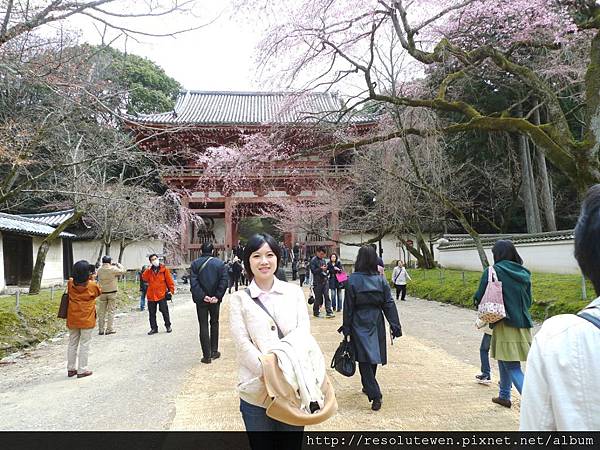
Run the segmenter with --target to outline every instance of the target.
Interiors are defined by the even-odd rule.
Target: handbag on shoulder
[[[61,297],[61,299],[57,316],[59,318],[66,319],[68,314],[68,306],[69,300],[68,291],[68,287],[67,287]]]
[[[488,281],[485,292],[478,307],[478,317],[483,321],[489,323],[494,323],[506,318],[506,313],[503,299],[502,288],[502,282],[499,281],[496,273],[493,267],[491,265],[488,269]]]
[[[350,341],[348,336],[345,336],[335,352],[331,362],[331,368],[333,368],[339,373],[347,377],[353,376],[356,370],[356,359],[354,349]]]

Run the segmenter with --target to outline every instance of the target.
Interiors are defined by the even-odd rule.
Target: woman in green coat
[[[502,286],[503,299],[507,317],[498,322],[491,324],[493,331],[490,347],[491,356],[498,361],[500,380],[499,396],[492,399],[493,402],[509,408],[512,406],[511,399],[511,388],[513,384],[521,394],[524,377],[521,367],[520,361],[526,361],[532,340],[531,328],[533,324],[529,311],[532,303],[531,290],[531,274],[522,264],[522,260],[512,242],[508,240],[498,240],[492,250],[494,258],[494,269]],[[488,278],[487,268],[481,278],[479,288],[474,296],[475,306],[478,306],[485,292]]]

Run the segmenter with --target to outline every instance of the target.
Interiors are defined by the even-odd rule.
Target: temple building
[[[183,205],[202,218],[203,226],[190,222],[184,223],[181,250],[185,261],[191,261],[199,255],[202,242],[210,240],[223,250],[231,250],[238,241],[238,229],[241,218],[260,214],[261,206],[285,199],[306,202],[317,199],[324,182],[339,183],[348,175],[349,156],[343,153],[305,154],[292,160],[272,161],[258,173],[246,174],[243,186],[233,189],[222,181],[228,173],[211,180],[193,156],[201,154],[211,147],[242,145],[245,136],[261,133],[283,133],[290,144],[308,149],[335,142],[335,132],[343,127],[357,134],[364,134],[377,123],[372,116],[344,115],[342,101],[333,93],[308,93],[299,94],[264,92],[213,92],[185,91],[180,93],[173,111],[164,113],[141,115],[130,121],[128,125],[135,134],[140,147],[148,151],[159,152],[181,168],[163,174],[162,178],[168,186],[180,193]],[[318,244],[339,250],[339,211],[333,210],[327,219],[327,238],[306,235],[297,229],[291,229],[283,235],[287,246],[299,241],[309,251]]]

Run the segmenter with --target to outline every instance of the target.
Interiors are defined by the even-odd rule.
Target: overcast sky
[[[112,44],[116,48],[147,57],[157,63],[172,77],[179,81],[186,89],[242,91],[270,89],[258,82],[255,62],[255,46],[259,43],[261,33],[251,24],[245,22],[242,17],[232,18],[231,0],[209,1],[202,2],[202,8],[196,12],[197,17],[192,16],[163,18],[159,21],[139,19],[128,21],[128,26],[159,32],[163,30],[184,29],[215,20],[205,27],[179,35],[175,38],[144,37],[143,42],[137,43],[131,40],[120,39]],[[86,19],[80,18],[73,24],[81,32],[83,40],[96,44],[101,42],[101,37],[95,26]]]

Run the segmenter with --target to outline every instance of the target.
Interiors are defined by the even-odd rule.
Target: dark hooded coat
[[[390,287],[383,277],[378,274],[371,274],[360,272],[355,272],[350,275],[347,283],[344,304],[342,332],[346,335],[350,335],[351,341],[355,349],[356,361],[373,364],[387,364],[387,359],[385,317],[389,323],[394,336],[401,336],[401,328],[397,309],[392,297]]]

